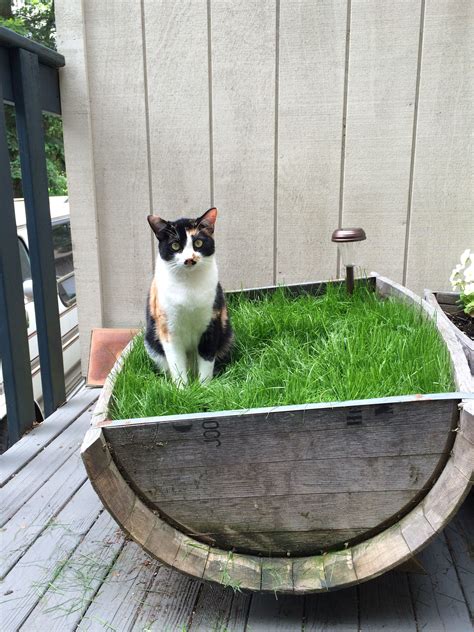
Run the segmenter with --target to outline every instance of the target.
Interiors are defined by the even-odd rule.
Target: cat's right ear
[[[168,226],[168,221],[164,220],[158,216],[152,215],[148,215],[147,218],[149,224],[151,228],[159,240],[161,235],[163,238],[163,231],[165,231]]]

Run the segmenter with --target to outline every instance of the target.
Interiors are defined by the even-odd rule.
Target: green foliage
[[[54,13],[54,5],[52,1],[44,2],[37,0],[30,0],[26,5],[19,7],[11,6],[11,17],[0,17],[0,26],[5,26],[21,35],[56,50],[56,35]],[[67,195],[67,190],[63,142],[63,131],[61,119],[56,116],[44,113],[43,118],[47,169],[50,195]],[[15,118],[15,112],[13,106],[5,106],[8,145],[10,154],[11,172],[15,197],[22,197],[21,172]]]
[[[156,373],[143,345],[143,335],[139,335],[116,380],[109,413],[112,419],[122,419],[162,415],[336,401],[421,393],[449,392],[454,389],[449,354],[432,321],[427,320],[419,309],[392,298],[382,300],[362,287],[350,298],[343,289],[330,286],[326,295],[317,298],[307,295],[292,299],[283,287],[270,296],[251,301],[239,294],[229,297],[229,311],[236,335],[233,361],[223,374],[204,386],[194,381],[180,390],[165,376]]]

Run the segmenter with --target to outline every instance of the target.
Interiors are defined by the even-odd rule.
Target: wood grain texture
[[[331,233],[338,224],[338,215],[344,86],[347,6],[345,0],[326,0],[316,3],[305,0],[281,2],[279,26],[278,146],[277,165],[277,200],[276,281],[281,282],[293,282],[312,279],[316,276],[334,276],[336,272],[336,246],[330,242]]]
[[[55,4],[55,14],[57,37],[57,47],[67,59],[66,66],[59,71],[64,145],[68,184],[68,191],[74,262],[75,279],[78,304],[82,374],[87,375],[89,352],[89,339],[92,328],[103,326],[103,311],[101,265],[101,250],[99,244],[99,224],[100,210],[97,206],[96,191],[96,165],[94,161],[94,141],[92,131],[87,42],[84,15],[84,3],[80,1],[58,0]]]
[[[461,345],[466,356],[472,374],[474,377],[474,341],[470,339],[467,335],[452,323],[446,315],[448,313],[452,313],[456,314],[463,311],[459,304],[459,293],[434,293],[429,290],[424,290],[424,298],[429,304],[436,309],[438,318],[446,319],[453,329],[457,338]]]
[[[472,629],[472,622],[469,615],[450,552],[447,546],[444,535],[440,535],[429,549],[420,553],[419,560],[427,571],[427,575],[410,575],[408,579],[412,594],[416,619],[420,630],[448,630],[452,632],[466,632]]]
[[[0,487],[4,486],[12,477],[25,467],[57,437],[77,419],[77,417],[92,405],[98,397],[98,392],[83,388],[48,418],[47,422],[38,425],[0,456]]]
[[[473,4],[468,0],[460,0],[454,3],[447,3],[442,0],[426,2],[424,22],[423,53],[421,69],[413,185],[412,212],[407,257],[407,286],[419,292],[425,287],[449,290],[449,276],[462,251],[472,243],[474,235],[472,224],[472,204],[474,198],[472,184],[473,158],[470,123],[472,115],[472,82],[470,74],[474,37]]]
[[[359,632],[358,617],[358,596],[356,588],[348,588],[335,592],[323,593],[305,596],[305,632]]]
[[[375,269],[398,281],[403,278],[406,220],[414,117],[421,4],[420,0],[404,0],[394,3],[389,0],[371,0],[367,2],[353,2],[351,8],[351,27],[346,132],[342,226],[363,226],[369,238],[358,246],[360,264],[366,270]],[[373,246],[378,242],[385,245],[380,249]]]
[[[143,61],[143,47],[141,5],[140,0],[121,0],[111,3],[84,0],[84,5],[92,131],[94,142],[94,156],[97,212],[99,217],[99,244],[101,259],[101,286],[103,302],[103,327],[135,327],[144,321],[144,305],[152,269],[151,237],[146,218],[150,211],[147,141],[145,80]]]
[[[246,629],[253,632],[266,632],[270,630],[273,632],[300,632],[302,626],[304,602],[302,598],[296,598],[290,596],[260,595],[254,595],[250,607]]]
[[[278,410],[267,413],[251,412],[217,417],[220,446],[205,441],[200,415],[129,425],[104,426],[104,433],[120,469],[148,503],[178,523],[189,535],[201,537],[218,546],[268,554],[310,554],[349,541],[410,509],[422,490],[428,490],[433,477],[444,465],[454,439],[452,431],[457,419],[457,400],[422,400],[379,405],[367,403],[357,408],[351,407]],[[349,423],[356,412],[360,425]],[[413,424],[405,424],[411,416]],[[324,453],[318,448],[325,445]]]
[[[50,583],[47,589],[25,622],[25,628],[34,632],[39,632],[46,629],[52,632],[61,632],[75,629],[91,600],[97,591],[122,547],[123,543],[123,537],[115,522],[107,512],[103,512],[99,517],[85,537],[63,566],[59,568],[58,573]],[[67,598],[63,595],[67,586]]]
[[[32,545],[23,547],[24,554],[8,574],[2,584],[3,599],[1,605],[3,628],[11,630],[18,629],[38,602],[61,565],[67,560],[94,523],[102,510],[101,503],[87,480],[57,514],[52,522],[42,530],[41,534]],[[13,541],[12,546],[15,548],[22,543]]]
[[[417,624],[413,610],[409,584],[406,574],[388,573],[376,581],[366,582],[360,586],[359,592],[360,625],[362,630],[377,632],[382,629],[393,632],[418,632]]]
[[[276,1],[246,0],[238,3],[211,2],[212,107],[213,117],[214,203],[220,210],[217,234],[218,253],[225,253],[220,258],[220,268],[223,285],[228,289],[273,283],[274,174]]]
[[[210,156],[208,50],[207,6],[205,1],[188,1],[183,2],[144,0],[144,19],[146,51],[150,155],[151,165],[151,189],[154,213],[169,220],[184,216],[198,217],[211,206],[210,175]]]

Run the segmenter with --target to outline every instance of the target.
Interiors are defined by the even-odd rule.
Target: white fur
[[[197,368],[199,377],[202,382],[212,379],[214,363],[205,361],[198,356],[197,350],[200,339],[211,319],[218,280],[218,273],[215,255],[204,257],[193,251],[192,237],[188,236],[186,245],[182,252],[178,253],[171,262],[164,261],[158,254],[155,271],[155,281],[158,292],[160,306],[166,315],[170,338],[168,343],[162,341],[167,367],[163,366],[163,359],[157,364],[162,371],[168,369],[174,381],[179,384],[186,384],[188,379],[188,370]],[[194,255],[198,258],[197,263],[189,268],[183,264],[185,260]],[[155,361],[154,354],[150,354]]]

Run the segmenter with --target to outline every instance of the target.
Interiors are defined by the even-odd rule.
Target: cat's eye
[[[194,247],[197,248],[201,248],[203,244],[203,241],[200,239],[196,239],[194,242]]]
[[[180,250],[180,245],[179,243],[175,241],[176,242],[172,242],[171,246],[172,250],[176,251]]]

